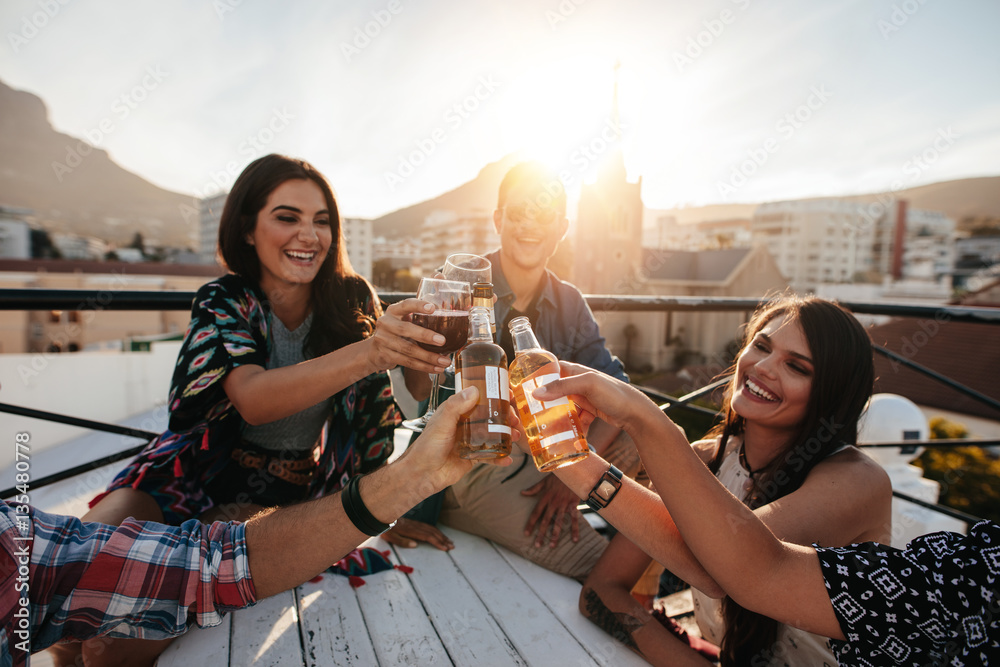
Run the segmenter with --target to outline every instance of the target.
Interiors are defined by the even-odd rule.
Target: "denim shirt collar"
[[[498,250],[486,256],[492,264],[493,291],[497,298],[495,309],[495,315],[498,323],[504,321],[516,298],[502,270],[500,260],[500,251]],[[550,308],[555,308],[556,304],[555,288],[556,276],[546,268],[542,279],[544,284],[537,298],[536,306],[540,312],[545,312]]]

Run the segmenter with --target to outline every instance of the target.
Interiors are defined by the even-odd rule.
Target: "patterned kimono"
[[[106,491],[91,501],[91,507],[112,490],[129,487],[150,493],[160,506],[166,523],[177,524],[203,513],[215,504],[204,491],[205,485],[229,463],[232,449],[240,443],[244,421],[224,393],[223,381],[229,371],[246,364],[266,367],[270,348],[268,327],[269,315],[264,295],[253,285],[236,275],[226,275],[201,287],[195,296],[191,320],[174,371],[169,399],[169,430],[150,442],[111,483]],[[379,371],[333,395],[328,425],[318,448],[318,469],[309,490],[309,498],[339,490],[351,476],[377,469],[392,453],[394,430],[400,420],[387,373]],[[374,313],[370,298],[361,306],[368,314]]]

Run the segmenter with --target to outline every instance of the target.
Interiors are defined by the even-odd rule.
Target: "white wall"
[[[147,411],[166,403],[170,380],[181,342],[173,341],[153,344],[151,352],[80,352],[68,354],[16,354],[0,355],[0,402],[102,422],[118,422],[130,416]],[[12,464],[15,457],[15,437],[18,432],[29,432],[32,455],[90,431],[86,429],[0,412],[0,471]]]

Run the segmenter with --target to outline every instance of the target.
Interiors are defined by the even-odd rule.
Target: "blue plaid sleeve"
[[[217,523],[208,526],[192,519],[178,527],[128,519],[119,527],[83,522],[78,519],[32,510],[30,525],[30,634],[32,651],[40,650],[60,640],[80,640],[103,635],[138,638],[159,639],[183,634],[192,623],[201,626],[217,625],[226,611],[253,604],[257,599],[248,567],[244,525]],[[16,547],[13,509],[3,503],[0,513],[3,552],[9,555]]]

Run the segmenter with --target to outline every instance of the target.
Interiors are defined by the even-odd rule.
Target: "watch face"
[[[606,500],[613,494],[616,488],[610,481],[604,480],[601,484],[598,490],[599,495]]]

